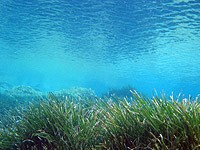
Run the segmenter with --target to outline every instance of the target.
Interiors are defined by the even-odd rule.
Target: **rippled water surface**
[[[159,91],[163,90],[170,94],[172,90],[176,93],[181,92],[194,95],[200,93],[200,5],[200,0],[93,0],[51,0],[47,1],[41,0],[1,0],[0,5],[0,80],[17,85],[29,85],[45,91],[62,89],[74,86],[89,87],[100,93],[108,89],[131,85],[140,91],[150,95],[155,88]]]

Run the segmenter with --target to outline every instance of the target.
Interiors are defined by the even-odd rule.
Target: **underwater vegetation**
[[[14,86],[10,85],[7,83],[0,83],[0,116],[9,110],[12,110],[17,107],[25,107],[31,103],[36,103],[41,99],[48,99],[48,93],[42,92],[33,88],[29,86]],[[65,97],[67,97],[71,99],[78,99],[82,98],[84,99],[88,98],[90,99],[94,99],[97,97],[94,91],[93,90],[79,87],[72,87],[72,88],[60,90],[61,91],[55,91],[53,92],[56,97],[60,99],[65,99]]]
[[[130,90],[134,90],[135,88],[129,85],[130,86],[125,86],[120,88],[114,89],[116,88],[111,89],[107,92],[102,95],[102,98],[112,98],[110,97],[114,98],[118,98],[116,99],[120,98],[123,99],[124,97],[129,98],[133,96],[133,95],[130,91]]]
[[[42,99],[46,97],[45,96],[42,92],[36,90],[29,86],[4,86],[8,84],[3,83],[5,84],[0,84],[0,114],[2,114],[6,111],[11,110],[16,107],[18,107],[25,106],[29,104],[29,102],[32,102],[38,99]]]
[[[41,149],[64,149],[76,150],[80,149],[84,150],[91,149],[91,150],[98,149],[122,150],[141,149],[155,149],[153,150],[168,149],[174,150],[176,149],[185,150],[200,149],[200,107],[199,98],[193,99],[176,99],[172,96],[168,98],[164,96],[149,98],[142,95],[135,91],[131,93],[133,97],[132,101],[122,98],[112,100],[112,98],[102,99],[97,97],[92,99],[86,98],[75,99],[66,97],[62,99],[54,93],[49,93],[46,99],[41,99],[38,103],[29,105],[25,110],[20,110],[13,116],[7,115],[7,120],[9,120],[9,125],[1,123],[0,128],[0,149]]]
[[[89,99],[91,100],[97,98],[97,96],[95,92],[91,89],[84,88],[80,87],[71,87],[73,88],[65,89],[58,91],[53,92],[55,96],[59,98],[59,99],[63,99],[65,100],[67,96],[70,99],[76,100],[81,99]]]

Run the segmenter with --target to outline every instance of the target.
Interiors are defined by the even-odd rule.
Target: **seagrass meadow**
[[[199,98],[185,98],[181,96],[176,97],[172,96],[168,97],[164,95],[149,98],[137,93],[136,91],[132,91],[132,96],[123,98],[117,97],[116,95],[105,98],[81,98],[77,99],[67,97],[63,99],[57,96],[53,93],[49,93],[48,97],[42,99],[37,103],[30,104],[25,108],[15,108],[15,113],[7,112],[3,119],[1,119],[0,132],[0,149],[4,150],[9,149],[34,150],[93,150],[97,149],[102,150],[106,149],[113,150],[140,150],[144,149],[149,150],[196,150],[200,149],[200,107]]]
[[[0,0],[0,150],[200,150],[200,0],[75,0]]]

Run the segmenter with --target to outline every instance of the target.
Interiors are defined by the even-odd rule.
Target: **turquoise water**
[[[0,5],[0,80],[2,82],[18,86],[19,85],[31,86],[42,91],[50,91],[59,90],[72,87],[79,87],[92,88],[98,95],[112,88],[120,88],[124,86],[131,85],[139,91],[150,96],[155,88],[159,93],[163,90],[168,94],[181,92],[187,95],[190,94],[195,96],[200,93],[200,5],[200,0],[136,0],[84,0],[80,1],[70,0],[66,1],[62,0],[48,0],[50,1],[34,0],[25,1],[21,0],[1,0]]]

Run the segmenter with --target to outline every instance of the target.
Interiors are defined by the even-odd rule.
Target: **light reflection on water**
[[[195,94],[199,93],[200,51],[200,11],[199,13],[200,4],[199,0],[150,1],[146,0],[133,2],[131,1],[115,1],[111,0],[99,1],[92,1],[86,0],[77,2],[73,1],[53,0],[47,2],[41,1],[18,1],[16,2],[12,1],[3,1],[0,5],[0,58],[1,60],[0,73],[1,80],[11,82],[18,85],[23,84],[34,86],[43,90],[48,90],[65,88],[73,86],[79,86],[90,87],[98,91],[102,91],[107,88],[119,87],[130,84],[145,93],[151,93],[155,87],[158,91],[163,89],[168,92],[175,91]]]

